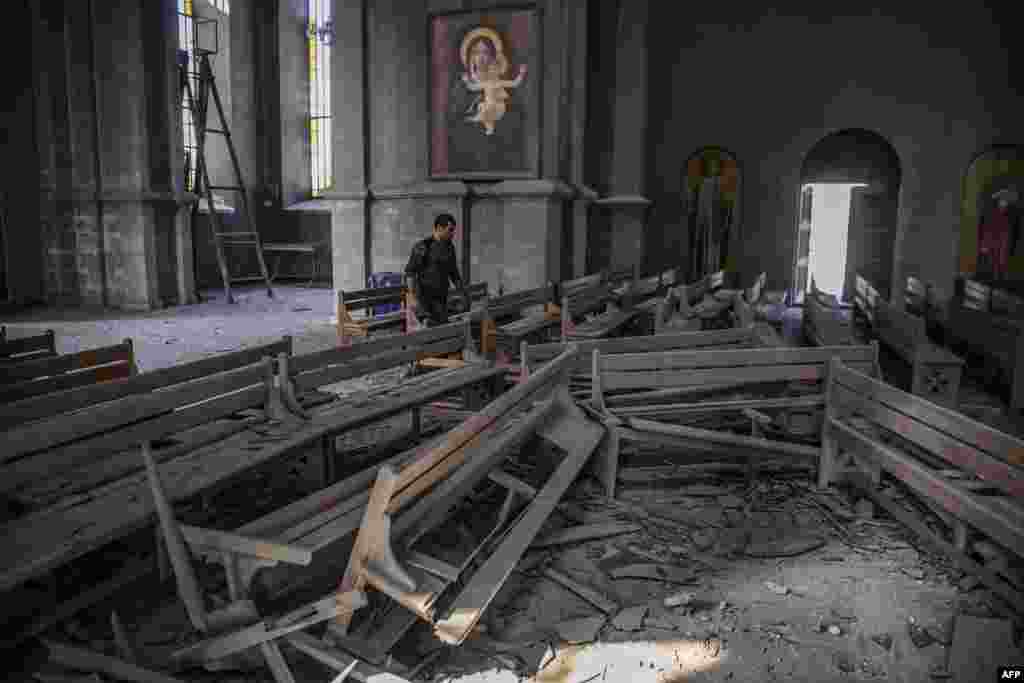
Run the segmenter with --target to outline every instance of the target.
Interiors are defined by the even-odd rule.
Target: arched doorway
[[[1024,280],[1024,243],[1020,240],[1021,224],[1021,209],[1024,198],[1024,147],[1017,145],[1003,145],[990,148],[980,154],[969,164],[963,179],[960,216],[960,273],[987,280]]]
[[[814,282],[822,290],[846,302],[852,298],[858,272],[871,281],[882,296],[890,298],[901,172],[898,155],[886,139],[877,133],[863,129],[844,129],[828,135],[817,142],[806,155],[801,169],[792,300],[798,304]]]
[[[697,150],[687,159],[684,192],[684,202],[690,239],[688,266],[691,280],[722,269],[735,270],[738,243],[739,193],[740,171],[736,156],[721,147],[709,146]]]

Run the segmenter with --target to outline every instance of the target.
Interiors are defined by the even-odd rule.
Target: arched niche
[[[1022,200],[1024,196],[1024,145],[1000,145],[988,148],[974,158],[965,171],[962,183],[960,218],[960,273],[967,275],[988,279],[1024,280],[1024,240],[1020,240],[1021,214]],[[979,260],[979,236],[983,226],[994,226],[993,213],[997,206],[996,194],[1003,190],[1009,190],[1017,196],[1017,202],[1010,202],[1008,221],[1009,233],[1006,237],[1008,254],[1005,271],[1001,273],[995,272],[983,260]]]
[[[736,271],[739,242],[739,188],[741,169],[736,156],[722,147],[706,146],[695,151],[686,161],[686,171],[683,191],[689,237],[689,252],[688,265],[691,280],[722,269]]]
[[[858,272],[869,280],[884,297],[890,298],[894,248],[898,225],[899,194],[901,181],[901,164],[895,149],[882,135],[866,129],[852,128],[832,132],[821,139],[807,152],[801,166],[796,247],[794,258],[793,298],[798,301],[809,288],[815,267],[829,267],[832,273],[842,267],[841,290],[829,292],[844,300],[852,299]],[[826,221],[825,209],[832,211]],[[817,266],[815,262],[815,245],[817,245]],[[816,213],[815,188],[818,192]]]

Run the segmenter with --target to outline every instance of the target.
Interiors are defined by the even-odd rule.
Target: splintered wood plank
[[[643,527],[635,524],[617,523],[582,525],[565,529],[536,540],[530,547],[535,548],[541,548],[611,537],[641,531]]]
[[[752,328],[731,328],[724,330],[667,333],[655,336],[639,336],[610,339],[578,341],[580,354],[589,358],[590,353],[595,349],[600,350],[602,354],[631,353],[643,353],[726,345],[753,341]],[[566,343],[548,343],[529,346],[530,357],[539,361],[549,360],[564,351]]]
[[[51,660],[69,668],[84,671],[101,672],[119,680],[136,681],[140,683],[184,683],[183,680],[112,657],[51,640],[45,640],[44,644],[49,651]]]
[[[361,683],[410,683],[406,679],[392,673],[379,669],[327,645],[320,640],[306,633],[298,632],[287,635],[283,640],[294,648],[338,672],[347,670],[356,662],[356,667],[350,671],[350,678]]]
[[[610,615],[617,613],[621,607],[615,601],[608,598],[592,588],[577,581],[557,570],[549,567],[543,571],[543,575],[567,589],[605,614]]]
[[[474,627],[542,526],[584,466],[603,435],[603,428],[598,428],[596,437],[579,441],[574,444],[549,480],[526,509],[522,516],[496,550],[470,580],[451,606],[449,617],[435,623],[435,634],[444,641],[451,644],[461,643]]]
[[[693,570],[669,565],[657,564],[632,564],[614,569],[610,572],[612,578],[619,579],[649,580],[680,584],[682,585],[696,583],[697,575]]]

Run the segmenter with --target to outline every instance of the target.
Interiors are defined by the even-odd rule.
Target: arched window
[[[722,269],[735,270],[738,247],[739,189],[740,172],[738,162],[733,154],[720,147],[704,147],[691,155],[686,162],[686,176],[684,190],[684,200],[687,212],[690,241],[689,269],[691,280]]]
[[[309,59],[309,132],[312,196],[319,196],[333,184],[331,145],[332,137],[331,76],[331,47],[334,38],[331,12],[332,0],[308,0],[308,26],[307,35]]]

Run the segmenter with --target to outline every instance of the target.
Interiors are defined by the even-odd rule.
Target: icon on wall
[[[484,12],[456,12],[433,16],[430,20],[431,56],[431,131],[430,164],[432,178],[512,178],[537,177],[539,172],[539,80],[528,75],[535,72],[539,54],[538,18],[535,10],[503,9]]]

